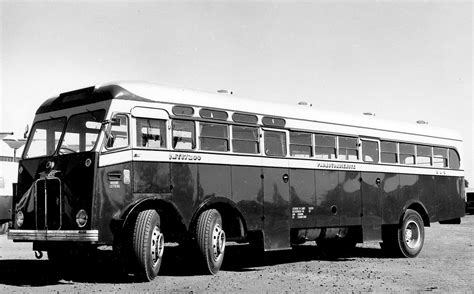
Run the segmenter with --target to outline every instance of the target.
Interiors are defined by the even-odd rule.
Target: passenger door
[[[264,193],[264,207],[263,211],[264,215],[264,249],[269,250],[284,249],[291,248],[290,239],[290,205],[289,178],[288,159],[285,158],[288,151],[287,138],[287,131],[282,130],[264,129],[264,152],[267,157],[263,158],[263,166],[262,170]]]

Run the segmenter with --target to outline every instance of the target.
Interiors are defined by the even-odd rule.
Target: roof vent
[[[367,116],[371,116],[375,117],[376,114],[371,112],[364,112],[363,115]]]
[[[221,94],[226,94],[233,95],[233,91],[231,91],[224,89],[220,89],[216,91]]]
[[[419,124],[426,125],[429,123],[427,121],[421,120],[417,120],[416,123]]]
[[[309,103],[305,101],[301,101],[297,103],[299,104],[297,105],[306,106],[312,107],[312,104],[307,104]]]

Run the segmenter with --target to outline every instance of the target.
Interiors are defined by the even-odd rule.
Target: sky
[[[374,112],[377,118],[414,123],[418,120],[428,121],[429,125],[459,130],[465,139],[464,161],[467,179],[473,183],[473,81],[472,2],[388,1],[287,2],[217,1],[204,2],[60,1],[0,1],[0,132],[12,131],[20,138],[27,124],[31,125],[36,110],[45,99],[66,91],[117,80],[145,80],[178,87],[210,91],[229,89],[236,95],[255,99],[295,104],[300,101],[312,103],[315,108],[360,115],[364,112]]]

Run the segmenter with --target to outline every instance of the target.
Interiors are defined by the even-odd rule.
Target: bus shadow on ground
[[[125,273],[124,265],[117,260],[109,250],[98,253],[86,262],[66,261],[65,266],[60,268],[56,266],[44,257],[40,260],[0,260],[0,284],[8,285],[37,287],[50,285],[71,284],[79,282],[96,283],[134,283],[138,280],[133,276]],[[364,257],[369,258],[385,258],[382,251],[377,248],[356,248],[349,254],[342,253],[337,256],[330,256],[315,246],[299,246],[293,249],[266,253],[246,245],[226,246],[226,255],[221,271],[237,272],[254,271],[260,271],[262,267],[290,263],[313,261],[319,261],[342,262]],[[183,250],[179,247],[168,247],[167,246],[159,276],[188,276],[205,275],[199,266],[200,262],[195,251],[189,250]]]

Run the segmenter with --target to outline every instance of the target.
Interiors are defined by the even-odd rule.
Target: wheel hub
[[[405,233],[405,241],[408,247],[413,249],[417,248],[420,244],[421,243],[420,230],[417,223],[413,221],[411,221],[407,223]]]
[[[212,237],[212,244],[213,248],[214,258],[217,259],[222,255],[225,249],[225,245],[226,239],[224,230],[222,230],[221,226],[218,224],[216,224],[213,230]]]
[[[156,225],[152,232],[151,245],[150,243],[151,254],[154,267],[159,262],[163,255],[164,247],[164,237],[160,230]]]

